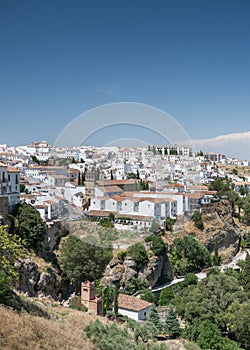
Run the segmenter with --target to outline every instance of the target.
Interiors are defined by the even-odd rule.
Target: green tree
[[[198,277],[193,273],[187,273],[185,276],[183,284],[183,286],[188,287],[186,286],[192,285],[196,285],[198,282]]]
[[[114,290],[113,294],[114,304],[114,311],[115,315],[118,315],[118,288],[115,287]]]
[[[244,198],[243,198],[242,202],[243,216],[243,220],[248,226],[250,223],[250,195],[248,195]]]
[[[247,251],[244,267],[242,273],[242,285],[245,291],[250,292],[250,256],[248,252]]]
[[[122,292],[124,294],[132,295],[135,294],[137,291],[146,290],[144,289],[148,288],[148,281],[143,279],[142,280],[134,277],[133,277],[128,281],[126,283],[124,289]]]
[[[149,231],[153,233],[158,230],[159,230],[161,226],[160,222],[156,219],[154,218],[149,229]]]
[[[161,236],[157,235],[152,235],[146,238],[145,242],[149,242],[151,243],[151,247],[150,248],[154,253],[155,255],[159,256],[165,254],[166,250],[166,246],[161,237]]]
[[[38,211],[30,205],[25,202],[17,207],[15,215],[19,222],[18,227],[17,233],[28,248],[32,249],[37,252],[39,251],[44,241],[46,234],[46,224],[42,219]]]
[[[173,219],[169,217],[167,217],[166,220],[166,231],[170,231],[171,232],[173,231],[174,219]]]
[[[79,171],[78,173],[78,186],[82,185],[81,184],[81,175]]]
[[[175,239],[171,248],[170,260],[173,267],[174,273],[177,275],[181,275],[190,272],[195,272],[200,271],[204,268],[211,266],[211,255],[207,249],[202,245],[193,237],[189,236],[185,236],[183,239],[179,238]]]
[[[40,163],[38,159],[35,155],[32,155],[31,158],[33,162],[38,164],[39,166],[40,164]]]
[[[154,303],[155,301],[155,297],[154,293],[152,293],[149,289],[145,289],[143,290],[142,291],[142,292],[140,296],[140,299],[145,300],[149,302]]]
[[[89,244],[74,236],[69,236],[63,243],[60,251],[59,260],[60,265],[63,271],[66,275],[72,282],[76,289],[79,290],[82,281],[93,281],[101,277],[106,267],[112,256],[112,252],[111,249],[104,249],[98,246],[93,244]]]
[[[191,285],[187,288],[181,290],[175,298],[173,302],[176,308],[177,314],[186,320],[189,324],[199,323],[205,320],[208,320],[217,325],[221,331],[226,331],[228,326],[227,315],[229,306],[236,300],[238,301],[239,305],[243,303],[247,300],[247,294],[242,289],[237,279],[231,276],[218,272],[215,274],[211,274],[201,281],[196,285]]]
[[[214,254],[212,258],[213,264],[215,266],[219,266],[221,263],[221,258],[218,253],[218,239],[216,239],[214,245]]]
[[[140,243],[136,243],[128,248],[127,251],[127,256],[130,256],[136,263],[137,270],[140,270],[148,261],[148,257],[147,252],[144,246]]]
[[[23,193],[25,192],[25,185],[21,183],[20,184],[20,192]]]
[[[147,318],[147,322],[148,324],[152,324],[155,327],[156,333],[160,333],[162,329],[162,325],[160,319],[160,317],[158,313],[157,309],[155,305],[154,304],[151,308]]]
[[[208,350],[208,349],[221,350],[240,350],[240,347],[234,342],[222,337],[220,331],[217,326],[210,321],[206,320],[199,323],[192,325],[185,333],[189,339],[194,340],[199,345],[201,349]]]
[[[191,218],[195,225],[198,229],[202,230],[204,229],[204,225],[202,219],[202,215],[200,211],[196,210],[196,212],[195,210]]]
[[[168,311],[168,313],[166,314],[164,326],[164,330],[170,337],[175,338],[180,335],[180,325],[174,310],[171,304]]]
[[[229,307],[229,311],[227,315],[228,319],[228,324],[230,331],[234,333],[237,339],[238,343],[246,349],[250,349],[250,325],[249,321],[250,317],[250,302],[248,299],[247,301],[241,304],[240,304],[236,301]]]
[[[113,174],[113,170],[111,168],[110,175],[112,181],[114,179]]]
[[[22,245],[19,237],[8,233],[6,230],[6,227],[0,226],[0,303],[5,303],[3,304],[11,305],[12,298],[13,296],[11,290],[12,284],[17,280],[18,276],[18,272],[15,265],[25,257],[25,251]]]

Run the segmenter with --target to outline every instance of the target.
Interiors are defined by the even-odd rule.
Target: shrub
[[[123,259],[125,259],[127,254],[126,251],[121,250],[121,251],[118,252],[117,256],[118,260],[123,261],[125,260]]]
[[[139,244],[141,243],[136,243],[128,248],[127,251],[127,256],[129,256],[135,261],[137,265],[137,269],[140,270],[143,266],[147,264],[148,260],[148,257],[147,252],[144,246],[145,245]]]
[[[71,298],[69,302],[69,307],[72,309],[78,310],[86,312],[88,311],[87,307],[81,303],[81,298],[79,296],[75,296]]]

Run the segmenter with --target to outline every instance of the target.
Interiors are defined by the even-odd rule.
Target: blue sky
[[[223,134],[250,131],[250,2],[246,0],[120,0],[21,0],[0,0],[0,113],[1,117],[0,142],[15,145],[46,139],[52,144],[62,129],[73,119],[87,110],[105,104],[125,101],[149,104],[165,111],[178,121],[193,139],[210,138]],[[99,134],[92,142],[103,143]]]

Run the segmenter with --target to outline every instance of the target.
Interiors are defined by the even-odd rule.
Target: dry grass
[[[248,166],[237,166],[232,164],[228,164],[216,163],[217,165],[220,169],[230,173],[232,173],[234,168],[235,169],[238,171],[238,175],[240,176],[249,177],[250,175],[250,167]]]
[[[98,318],[79,311],[68,309],[59,306],[49,310],[54,314],[54,319],[49,320],[41,317],[33,316],[26,314],[19,314],[10,309],[0,305],[0,350],[7,350],[11,349],[20,350],[38,350],[42,349],[61,350],[75,350],[80,349],[89,350],[93,350],[94,346],[87,340],[83,331],[85,326]]]

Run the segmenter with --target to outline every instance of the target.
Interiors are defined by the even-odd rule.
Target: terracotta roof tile
[[[123,294],[119,294],[118,299],[118,304],[119,308],[125,309],[133,311],[140,311],[149,307],[153,304],[149,302],[132,296]]]

